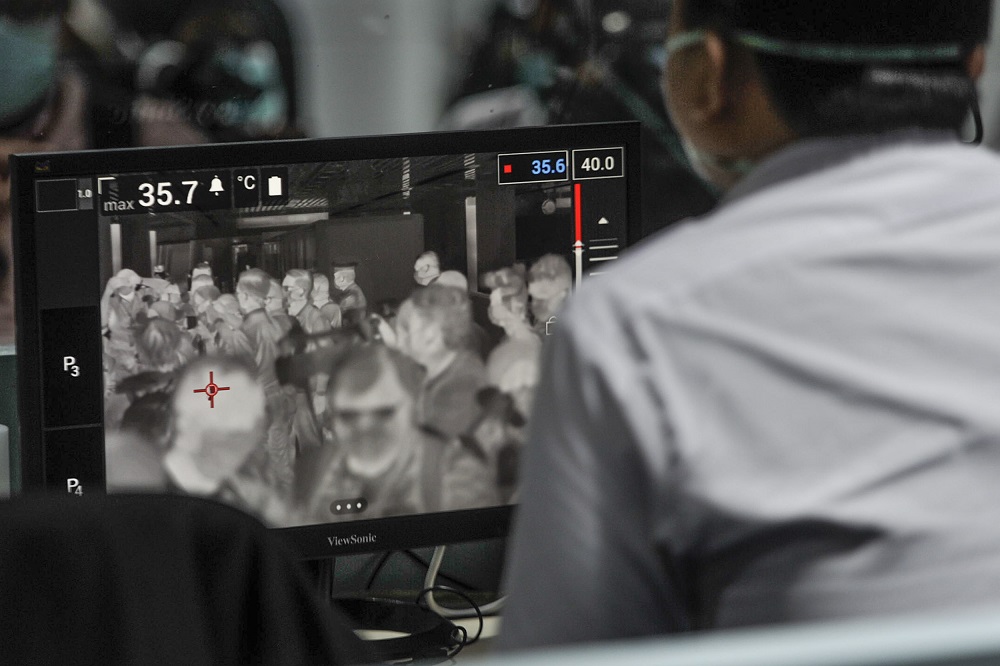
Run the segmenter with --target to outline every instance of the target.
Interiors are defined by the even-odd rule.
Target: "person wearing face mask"
[[[367,299],[362,289],[356,282],[357,262],[349,259],[341,259],[333,261],[333,278],[335,293],[331,297],[336,300],[342,311],[342,321],[345,326],[355,325],[364,320],[367,314]]]
[[[326,332],[331,329],[330,323],[321,313],[318,307],[311,303],[310,298],[312,291],[312,279],[308,271],[301,269],[292,269],[287,272],[282,284],[283,291],[286,296],[287,308],[287,313],[296,319],[306,334],[313,334]]]
[[[794,3],[765,0],[674,0],[671,10],[662,85],[667,108],[699,172],[726,194],[713,212],[636,246],[600,279],[585,281],[570,298],[547,342],[522,467],[518,520],[510,544],[501,650],[709,629],[970,609],[1000,603],[1000,588],[982,583],[1000,578],[1000,528],[989,508],[1000,504],[999,384],[1000,258],[1000,156],[962,143],[968,112],[978,121],[975,81],[982,71],[991,4],[986,0],[832,0]]]

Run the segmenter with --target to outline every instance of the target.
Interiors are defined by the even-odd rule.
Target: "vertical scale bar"
[[[583,270],[583,252],[584,246],[582,238],[581,183],[574,183],[574,190],[575,239],[573,250],[575,257],[575,279],[574,284],[577,288],[582,280]]]

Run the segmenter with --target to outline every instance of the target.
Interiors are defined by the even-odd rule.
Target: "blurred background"
[[[716,201],[684,165],[658,89],[670,0],[0,0],[0,16],[10,25],[56,26],[48,31],[5,30],[0,36],[1,59],[18,63],[0,83],[10,99],[0,111],[2,162],[8,152],[253,140],[289,137],[332,137],[633,119],[641,122],[643,137],[643,229],[649,234],[710,209]],[[10,284],[9,218],[6,180],[0,184],[0,279],[5,283],[0,298],[0,344],[8,343],[0,357],[0,419],[16,438],[13,333]],[[388,576],[383,586],[411,585],[425,565],[426,553],[404,553],[377,559],[359,558],[338,564],[347,586]],[[498,582],[502,544],[486,542],[453,552],[452,575],[473,588],[488,590]],[[987,147],[1000,149],[1000,51],[994,43],[980,88]],[[0,491],[7,473],[0,463]],[[995,11],[993,34],[1000,31]]]

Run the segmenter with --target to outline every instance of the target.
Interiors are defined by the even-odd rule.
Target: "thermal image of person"
[[[178,378],[170,406],[172,440],[170,449],[162,460],[170,483],[175,491],[218,499],[237,506],[247,506],[235,489],[233,482],[237,474],[255,451],[263,446],[266,430],[266,403],[264,390],[256,380],[254,369],[230,357],[202,357],[187,366]],[[214,407],[210,408],[205,388],[208,382],[210,371],[217,386],[227,388],[214,396]]]
[[[549,335],[557,320],[557,314],[571,291],[573,280],[572,270],[564,257],[554,254],[548,254],[541,257],[532,264],[528,272],[527,280],[531,314],[535,332],[541,336]]]
[[[402,304],[396,323],[400,350],[424,367],[426,374],[418,397],[417,418],[419,423],[446,437],[454,437],[464,433],[479,415],[479,406],[475,398],[477,391],[487,383],[486,369],[481,359],[468,348],[472,325],[471,306],[467,292],[433,283],[416,291]]]
[[[254,350],[246,334],[242,329],[243,319],[237,298],[230,294],[222,294],[213,302],[208,310],[207,317],[211,329],[214,333],[214,344],[218,353],[228,356],[243,358],[250,362],[254,361]]]
[[[292,438],[292,418],[295,412],[295,400],[278,381],[275,364],[285,332],[266,309],[273,281],[269,275],[258,268],[252,268],[241,273],[236,283],[236,298],[244,317],[240,329],[246,336],[254,353],[254,364],[257,374],[257,381],[265,391],[269,421],[267,430],[266,447],[269,460],[270,475],[280,494],[289,492],[294,481],[295,447]]]
[[[285,338],[291,331],[299,326],[297,320],[287,312],[287,302],[286,295],[280,282],[273,278],[269,278],[268,294],[264,304],[264,309],[270,317],[279,327],[282,333],[282,338]]]
[[[333,262],[333,280],[336,293],[335,299],[341,308],[344,325],[356,325],[363,321],[367,314],[367,300],[363,291],[356,283],[357,262],[345,259]]]
[[[441,274],[440,258],[436,252],[432,251],[425,251],[418,256],[414,264],[414,281],[420,286],[427,286],[436,280]]]
[[[501,342],[491,351],[487,360],[487,373],[490,384],[497,386],[504,382],[504,378],[514,366],[526,361],[533,364],[538,359],[542,346],[541,339],[534,331],[529,320],[529,298],[523,265],[518,264],[489,273],[484,277],[484,284],[491,289],[488,315],[491,322],[503,329],[504,336]]]
[[[321,313],[318,307],[310,302],[313,284],[309,271],[301,269],[293,269],[287,271],[282,283],[282,289],[284,294],[288,314],[296,319],[304,332],[308,334],[315,334],[327,332],[331,329],[330,323]]]
[[[334,441],[326,446],[328,460],[323,463],[325,471],[310,503],[310,513],[323,522],[337,516],[337,511],[331,511],[331,503],[338,499],[356,498],[365,500],[364,516],[371,517],[417,513],[426,508],[421,486],[421,474],[425,445],[414,419],[415,398],[424,374],[420,366],[406,357],[381,345],[367,345],[352,350],[332,370],[327,392],[326,420]],[[349,512],[344,512],[344,518],[357,517]]]
[[[636,245],[596,279],[584,279],[562,309],[556,330],[547,339],[522,468],[518,515],[507,562],[502,650],[695,632],[709,641],[711,631],[823,623],[906,623],[905,617],[994,611],[1000,595],[1000,527],[991,508],[1000,505],[1000,423],[997,419],[1000,302],[995,290],[1000,262],[1000,156],[967,144],[966,124],[979,118],[976,82],[984,70],[991,13],[990,0],[853,0],[787,3],[768,0],[675,0],[671,2],[660,82],[666,107],[693,171],[723,196],[716,210]]]
[[[146,306],[137,295],[138,291],[141,287],[141,278],[135,271],[127,268],[120,270],[109,279],[101,300],[102,325],[112,338],[131,338],[131,330],[135,323],[137,314],[144,311]]]
[[[163,373],[172,373],[196,356],[195,348],[190,339],[174,322],[161,317],[153,317],[140,327],[136,336],[136,346],[139,370]]]
[[[274,367],[280,343],[284,332],[278,323],[270,316],[265,307],[268,301],[272,281],[269,275],[260,269],[250,269],[240,274],[236,288],[236,298],[244,318],[241,329],[249,341],[254,352],[254,362],[257,369],[257,378],[268,394],[280,391]]]
[[[328,322],[331,328],[340,328],[342,324],[342,312],[340,306],[331,300],[330,293],[330,285],[329,278],[323,273],[316,272],[312,274],[313,282],[312,291],[310,295],[310,299],[313,305],[319,309],[321,313]]]
[[[320,479],[309,503],[311,519],[324,522],[341,518],[376,517],[485,506],[496,499],[494,475],[487,462],[454,439],[448,440],[420,427],[415,418],[416,399],[424,376],[423,368],[405,355],[380,343],[356,345],[332,369],[326,414],[331,440],[325,447]],[[363,511],[338,511],[336,500],[357,497],[365,502]]]
[[[191,293],[191,303],[195,313],[197,324],[191,332],[194,345],[200,354],[207,354],[214,353],[216,349],[215,335],[210,319],[210,312],[212,304],[221,296],[220,290],[213,284],[199,286]]]

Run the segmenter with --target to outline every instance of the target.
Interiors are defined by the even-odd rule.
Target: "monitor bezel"
[[[35,228],[27,222],[33,219],[33,182],[38,178],[81,177],[113,173],[199,170],[319,162],[378,159],[493,152],[501,153],[566,148],[596,148],[622,145],[626,150],[626,191],[628,211],[626,246],[634,243],[641,237],[640,166],[640,127],[638,122],[620,122],[350,137],[314,138],[167,147],[110,149],[12,155],[10,159],[17,328],[18,409],[20,429],[16,465],[20,474],[11,490],[18,493],[37,492],[45,487],[45,457],[42,415],[41,351],[34,343],[40,339]],[[307,559],[334,555],[430,546],[503,537],[508,530],[516,504],[484,508],[282,528],[276,528]]]

